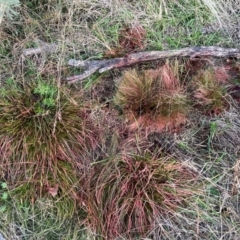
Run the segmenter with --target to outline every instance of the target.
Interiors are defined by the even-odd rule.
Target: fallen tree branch
[[[129,66],[138,63],[174,57],[189,57],[192,59],[199,57],[208,57],[206,56],[216,57],[235,58],[240,59],[240,49],[228,48],[215,47],[215,46],[206,47],[202,46],[203,47],[191,47],[180,49],[174,50],[158,51],[154,51],[133,53],[120,58],[107,59],[99,60],[95,60],[79,61],[72,59],[69,60],[68,65],[76,67],[81,67],[86,69],[82,74],[73,76],[67,78],[68,83],[74,83],[78,81],[82,80],[90,76],[94,73],[98,71],[100,73],[111,70],[111,69]]]
[[[31,48],[23,50],[23,54],[24,56],[28,56],[44,53],[52,53],[56,52],[59,47],[57,44],[52,44],[46,43],[40,40],[38,40],[38,44],[41,45],[37,48]]]

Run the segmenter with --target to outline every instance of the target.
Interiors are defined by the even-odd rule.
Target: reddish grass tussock
[[[187,169],[169,157],[159,158],[147,154],[143,156],[124,154],[116,156],[101,163],[96,163],[91,170],[88,177],[90,184],[83,183],[87,190],[84,189],[80,194],[87,212],[88,212],[88,225],[98,234],[102,235],[107,239],[113,239],[117,236],[123,236],[129,239],[139,234],[143,235],[153,227],[154,220],[161,214],[168,213],[173,213],[177,208],[183,204],[185,199],[193,194],[192,183],[196,178],[196,174]]]
[[[158,89],[157,83],[154,87],[154,81],[153,79],[149,77],[150,78],[145,77],[145,73],[141,74],[140,74],[135,70],[131,70],[125,72],[122,79],[115,97],[115,102],[125,110],[130,110],[136,114],[137,114],[143,111],[145,112],[149,111],[150,108],[155,106],[156,104],[155,102],[159,100],[153,98],[154,94],[153,89],[155,86],[155,93]]]
[[[126,71],[123,76],[118,89],[115,99],[115,103],[121,106],[130,124],[130,129],[134,130],[140,127],[147,128],[151,131],[155,131],[172,130],[177,128],[181,125],[185,123],[187,119],[186,114],[188,108],[187,97],[183,90],[177,73],[175,73],[174,66],[171,66],[168,62],[161,67],[155,70],[149,70],[138,72],[135,70]]]
[[[137,50],[142,50],[144,47],[144,41],[146,37],[146,32],[144,28],[139,24],[135,24],[134,26],[128,27],[120,31],[119,43],[120,43],[121,48],[126,50],[127,52],[131,52]]]
[[[127,26],[121,30],[120,31],[119,33],[118,46],[106,52],[105,55],[107,57],[113,57],[120,56],[126,54],[127,54],[144,49],[145,43],[144,45],[144,41],[146,37],[146,32],[144,28],[139,24],[136,24],[132,26]]]
[[[217,115],[221,113],[226,109],[229,107],[229,96],[226,91],[226,87],[223,85],[223,81],[225,83],[228,79],[229,78],[226,72],[221,68],[216,68],[214,69],[208,69],[199,71],[193,78],[192,84],[194,91],[193,95],[196,100],[198,105],[203,107],[203,112],[207,113],[205,114]]]
[[[4,88],[0,100],[0,106],[1,110],[0,117],[0,138],[2,163],[0,169],[0,175],[8,174],[8,180],[14,179],[14,182],[28,182],[37,189],[36,192],[43,193],[45,185],[55,185],[59,183],[59,189],[68,189],[73,184],[72,177],[76,176],[74,169],[80,168],[84,165],[89,164],[84,157],[89,150],[96,147],[98,139],[97,129],[90,118],[80,98],[75,96],[72,92],[64,87],[58,89],[55,83],[48,81],[46,84],[43,80],[39,81],[29,80],[24,86],[18,85]],[[41,94],[35,91],[41,84]],[[57,105],[57,96],[59,90],[59,101]],[[46,94],[46,89],[52,92]]]

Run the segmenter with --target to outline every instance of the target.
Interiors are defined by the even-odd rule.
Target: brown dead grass
[[[163,131],[177,132],[181,130],[181,126],[182,126],[187,122],[187,118],[186,115],[176,112],[178,113],[174,113],[169,116],[164,116],[152,117],[151,114],[146,114],[142,116],[139,117],[134,123],[130,124],[129,129],[129,130],[133,132],[140,128],[141,130],[141,128],[145,129],[146,134],[147,133],[156,132],[165,132]]]

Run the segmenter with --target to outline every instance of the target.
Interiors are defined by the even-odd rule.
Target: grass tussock
[[[27,82],[22,85],[18,84],[7,86],[1,89],[0,104],[1,113],[0,116],[0,131],[1,151],[3,157],[1,167],[1,176],[7,180],[14,183],[23,181],[36,185],[35,191],[37,195],[47,189],[59,185],[59,189],[64,188],[67,192],[74,183],[75,169],[88,163],[83,161],[85,152],[89,149],[96,147],[96,138],[93,125],[87,116],[81,99],[70,96],[70,92],[63,86],[58,88],[54,81],[46,81],[39,79]]]
[[[229,78],[228,74],[227,73],[224,68],[217,68],[213,69],[208,69],[199,71],[196,76],[194,76],[192,84],[193,84],[194,88],[194,96],[197,100],[197,103],[202,107],[206,114],[211,114],[216,115],[221,113],[229,107],[229,95],[226,90],[226,84]]]
[[[132,26],[127,26],[120,30],[119,31],[118,42],[118,46],[115,48],[109,50],[105,53],[105,57],[115,57],[127,54],[138,51],[140,51],[145,48],[144,47],[145,43],[144,42],[146,38],[146,32],[144,28],[139,24],[135,24]]]
[[[155,70],[148,70],[140,72],[139,73],[135,70],[126,71],[123,76],[119,85],[115,98],[115,103],[121,107],[126,114],[131,124],[130,129],[134,130],[135,129],[142,126],[156,131],[171,130],[178,128],[180,125],[185,123],[187,118],[186,114],[189,107],[187,97],[182,88],[176,67],[178,63],[176,61],[172,66],[168,63]]]
[[[144,236],[149,229],[152,229],[154,221],[160,214],[173,215],[180,205],[188,203],[185,200],[193,194],[193,183],[196,179],[196,174],[179,163],[170,157],[156,157],[151,154],[137,155],[132,155],[128,153],[123,153],[93,165],[89,175],[88,180],[84,185],[87,189],[83,189],[81,194],[83,199],[83,203],[88,214],[88,225],[99,235],[106,239],[114,239],[118,236],[122,236],[131,239],[138,236]]]

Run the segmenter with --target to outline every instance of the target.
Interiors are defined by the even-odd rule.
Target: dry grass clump
[[[134,130],[139,127],[146,127],[152,130],[162,131],[163,130],[168,129],[172,130],[178,127],[182,124],[186,122],[186,115],[188,108],[187,96],[184,92],[177,74],[176,66],[177,62],[175,62],[173,66],[172,66],[167,63],[161,67],[155,70],[148,70],[140,72],[139,73],[135,70],[126,71],[123,76],[118,88],[115,98],[115,103],[121,107],[126,114],[131,123],[130,129]]]
[[[84,163],[84,156],[88,150],[96,146],[96,133],[93,125],[87,115],[80,97],[73,97],[69,90],[63,86],[58,87],[53,80],[45,81],[41,79],[37,79],[22,84],[18,84],[7,86],[1,89],[0,104],[0,131],[1,153],[2,161],[0,175],[8,181],[18,182],[27,182],[36,185],[35,193],[42,195],[43,191],[50,193],[49,188],[54,188],[69,190],[74,185],[75,167],[81,167]]]
[[[105,239],[114,239],[118,236],[126,237],[127,239],[142,236],[153,227],[154,220],[161,214],[171,214],[177,211],[178,207],[186,203],[185,199],[193,194],[193,182],[197,175],[170,157],[159,157],[148,154],[140,155],[133,155],[128,153],[124,153],[102,161],[93,165],[87,181],[83,178],[83,188],[81,193],[82,205],[85,207],[88,214],[88,226]]]
[[[228,79],[228,76],[226,72],[223,72],[223,69],[219,68],[214,69],[216,70],[211,69],[201,70],[198,72],[196,76],[194,76],[192,84],[194,89],[194,96],[196,99],[198,104],[203,107],[203,111],[207,114],[215,115],[220,113],[222,112],[229,107],[229,96],[226,91],[226,87],[221,83],[226,83]]]
[[[135,24],[132,26],[126,26],[121,30],[119,32],[118,42],[118,46],[115,48],[109,50],[105,53],[105,57],[113,57],[120,56],[126,54],[132,53],[133,52],[142,50],[144,47],[144,41],[146,37],[146,32],[144,28],[139,24]]]

